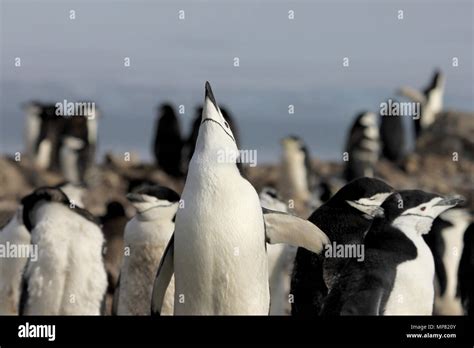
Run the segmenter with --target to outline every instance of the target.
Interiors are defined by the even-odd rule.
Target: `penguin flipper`
[[[270,244],[283,243],[298,247],[302,247],[312,252],[320,253],[326,244],[331,242],[325,233],[315,225],[307,220],[283,212],[268,210],[270,209],[263,208],[263,213],[265,224],[265,229],[266,241]]]
[[[342,306],[340,314],[346,316],[350,316],[354,315],[358,316],[362,315],[367,316],[376,316],[381,315],[381,311],[380,307],[382,299],[383,293],[383,288],[376,288],[374,289],[369,289],[359,292],[353,296]]]
[[[174,272],[174,234],[173,234],[164,252],[160,262],[154,284],[152,295],[151,308],[151,315],[160,315],[160,313],[164,299],[165,294]]]
[[[397,92],[398,95],[406,97],[416,102],[423,104],[426,102],[426,98],[421,92],[410,87],[401,87]]]

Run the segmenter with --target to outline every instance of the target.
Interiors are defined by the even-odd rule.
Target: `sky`
[[[157,105],[165,101],[185,106],[185,113],[179,115],[185,137],[197,105],[203,101],[205,80],[211,82],[218,103],[229,108],[238,125],[242,149],[258,149],[259,160],[265,162],[276,161],[280,154],[279,140],[290,133],[304,138],[314,157],[338,160],[342,153],[346,134],[356,114],[365,110],[378,111],[380,102],[395,97],[396,89],[405,85],[422,88],[428,83],[435,68],[440,67],[447,75],[445,108],[473,111],[473,1],[462,0],[360,1],[263,1],[235,0],[157,1],[141,0],[49,1],[0,0],[0,153],[11,153],[22,149],[22,134],[24,115],[20,105],[30,100],[61,101],[94,100],[102,113],[99,129],[100,154],[109,151],[135,151],[149,161]],[[21,67],[14,67],[15,57],[21,58]],[[124,57],[130,57],[131,66],[124,67]],[[349,67],[343,67],[343,57],[349,57]],[[288,105],[294,105],[295,114],[288,114]],[[459,66],[452,67],[453,56],[459,60]],[[294,19],[288,19],[289,11],[294,11]],[[239,67],[234,66],[235,57],[239,59]],[[403,19],[398,19],[399,11],[403,11]],[[71,10],[75,12],[75,19],[70,18]],[[184,20],[178,17],[184,11]]]

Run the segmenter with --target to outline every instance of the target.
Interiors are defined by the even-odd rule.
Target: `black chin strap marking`
[[[201,125],[207,121],[211,121],[219,125],[224,131],[233,141],[235,144],[235,140],[233,136],[226,131],[226,130],[220,123],[213,119],[209,118],[205,118],[201,123]]]
[[[433,220],[434,220],[434,218],[429,216],[426,216],[418,214],[412,213],[408,213],[410,214],[402,214],[402,216],[415,216],[427,218]]]

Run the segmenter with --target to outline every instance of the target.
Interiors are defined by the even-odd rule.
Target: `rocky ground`
[[[441,114],[433,126],[417,142],[415,151],[406,156],[403,163],[396,165],[381,158],[376,169],[376,175],[396,188],[417,188],[446,194],[451,193],[463,194],[468,200],[468,206],[474,210],[474,113],[448,111]],[[132,156],[131,161],[126,161],[116,155],[110,154],[89,173],[87,178],[88,188],[84,199],[86,208],[96,215],[103,215],[107,201],[118,200],[128,208],[129,213],[134,214],[124,197],[129,188],[137,183],[144,181],[162,184],[181,192],[184,184],[184,180],[177,180],[170,177],[150,164],[144,164]],[[63,179],[59,174],[37,170],[26,157],[16,162],[13,156],[3,155],[0,159],[0,227],[12,215],[20,199],[36,187],[59,184]],[[276,186],[278,181],[278,164],[273,165],[260,165],[253,168],[246,168],[246,176],[258,190],[265,186]],[[341,176],[343,163],[327,162],[313,159],[313,167],[318,176],[328,178]]]

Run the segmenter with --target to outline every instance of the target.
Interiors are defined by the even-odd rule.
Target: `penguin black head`
[[[429,233],[433,220],[445,211],[465,201],[461,196],[452,196],[444,197],[440,195],[419,190],[405,190],[394,193],[384,201],[381,207],[385,215],[384,220],[390,223],[415,227],[417,231],[422,234]]]
[[[363,177],[354,180],[340,189],[326,204],[326,205],[334,207],[351,207],[363,213],[366,218],[372,218],[383,213],[380,206],[389,195],[394,191],[392,187],[381,180],[373,178]]]
[[[430,90],[441,86],[443,82],[444,78],[444,77],[440,69],[435,69],[434,73],[433,78],[428,88],[428,90]]]
[[[23,220],[24,224],[28,231],[32,232],[31,231],[34,227],[34,222],[33,213],[37,207],[38,204],[48,202],[54,202],[63,204],[68,205],[71,203],[65,193],[58,188],[52,187],[43,187],[37,189],[31,194],[26,196],[20,201],[23,206]]]
[[[105,219],[110,218],[120,217],[124,217],[126,215],[125,210],[123,206],[120,202],[116,201],[112,201],[107,204],[107,209],[105,217]]]
[[[180,196],[173,190],[163,186],[156,185],[152,186],[148,185],[144,185],[132,193],[127,194],[128,199],[137,210],[140,214],[147,211],[152,208],[159,207],[167,207],[176,205],[180,200]]]
[[[159,108],[161,116],[162,117],[176,117],[175,114],[174,110],[171,104],[169,103],[162,103]]]
[[[282,147],[286,150],[294,150],[301,151],[306,154],[307,154],[307,148],[303,140],[299,137],[294,135],[289,135],[291,136],[286,137],[281,140]]]
[[[32,193],[21,200],[21,204],[23,205],[23,222],[28,231],[32,231],[36,223],[34,214],[40,204],[53,203],[60,203],[72,211],[93,223],[99,225],[98,219],[88,211],[70,201],[67,195],[60,189],[56,187],[42,187],[37,189]]]

